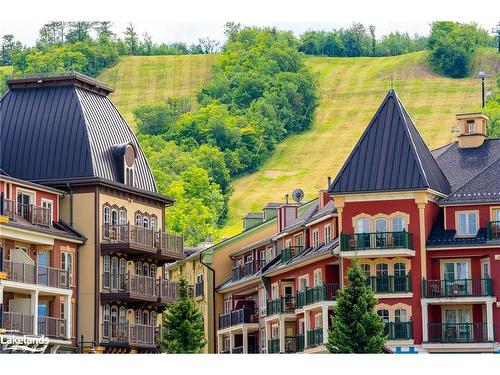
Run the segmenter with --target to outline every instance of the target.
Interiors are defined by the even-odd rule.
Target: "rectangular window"
[[[459,261],[453,262],[445,262],[443,266],[443,272],[445,280],[463,280],[469,278],[469,271],[468,262],[463,261]]]
[[[41,200],[42,206],[42,207],[47,209],[48,213],[48,218],[50,226],[51,225],[53,221],[53,203],[51,200],[43,199]]]
[[[392,218],[392,231],[395,232],[401,232],[406,229],[406,227],[405,218],[401,216],[397,216]]]
[[[67,271],[68,273],[69,281],[69,285],[73,285],[73,256],[71,253],[63,252],[61,255],[61,267],[62,269]]]
[[[231,312],[231,300],[230,298],[226,298],[224,301],[224,313],[228,313]]]
[[[315,328],[321,328],[322,326],[323,321],[322,320],[322,313],[319,313],[315,315]]]
[[[467,124],[466,134],[474,134],[476,133],[475,126],[475,121],[473,120],[469,120],[468,119]]]
[[[29,256],[30,254],[29,249],[25,247],[21,247],[17,246],[15,248],[16,250],[20,250],[24,252],[25,254]]]
[[[302,319],[300,320],[299,321],[299,334],[302,335],[305,333],[305,321],[306,320]]]
[[[271,291],[271,298],[274,299],[278,298],[279,296],[279,291],[278,284],[272,284]]]
[[[308,285],[308,282],[309,276],[301,276],[299,279],[299,291],[303,291],[307,289]]]
[[[272,326],[272,338],[274,339],[279,338],[279,324],[278,326],[277,324]]]
[[[314,272],[314,286],[321,286],[322,284],[322,272],[321,270],[317,270],[315,271]]]
[[[266,260],[266,251],[264,250],[260,250],[259,255],[259,259],[261,263],[261,264],[265,264]]]
[[[500,209],[494,209],[493,212],[493,221],[500,221]]]
[[[331,225],[326,225],[324,230],[325,238],[325,243],[329,243],[331,240]]]
[[[230,337],[225,337],[224,342],[224,349],[226,350],[230,350]]]
[[[292,242],[289,238],[289,240],[287,240],[285,244],[285,248],[290,248],[292,246]]]
[[[315,248],[319,246],[319,230],[317,229],[316,228],[313,232],[313,248]]]
[[[457,231],[459,236],[476,236],[478,228],[477,217],[477,212],[460,212],[457,214],[458,220],[458,225]]]
[[[303,235],[299,235],[295,237],[295,245],[301,247],[303,244]]]

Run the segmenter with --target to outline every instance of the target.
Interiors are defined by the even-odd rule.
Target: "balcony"
[[[104,301],[117,300],[125,300],[131,302],[141,302],[145,301],[152,302],[157,302],[158,298],[156,291],[156,280],[152,277],[145,276],[127,273],[128,274],[112,274],[106,273],[102,275],[102,283],[103,291],[100,298]]]
[[[303,248],[302,246],[292,246],[282,249],[281,254],[281,263],[285,263],[287,262],[298,254]]]
[[[233,281],[237,281],[245,277],[251,276],[257,272],[260,268],[259,266],[260,264],[259,262],[255,262],[251,261],[252,262],[248,262],[243,265],[238,265],[232,269],[232,279]]]
[[[296,336],[296,352],[303,352],[305,347],[305,338],[304,334],[300,334]]]
[[[195,295],[194,293],[195,298],[203,297],[204,295],[204,282],[202,281],[195,283]]]
[[[335,301],[339,288],[339,284],[327,283],[319,286],[313,287],[309,287],[304,290],[297,293],[297,309],[320,302],[331,301]]]
[[[487,323],[428,323],[428,341],[432,343],[481,343],[488,342],[487,337]]]
[[[500,221],[491,221],[488,223],[487,232],[487,239],[491,241],[499,241],[500,239]]]
[[[169,261],[181,259],[185,257],[183,253],[183,236],[175,235],[167,233],[156,232],[156,245],[158,249],[158,257],[162,260]]]
[[[446,298],[469,297],[482,297],[493,296],[493,291],[492,280],[490,279],[472,278],[474,279],[443,280],[439,279],[431,280],[423,280],[423,294],[424,298]]]
[[[68,271],[61,269],[52,267],[48,267],[35,264],[20,263],[4,260],[3,263],[3,272],[7,273],[7,280],[15,282],[40,285],[57,288],[68,289],[71,287],[69,279],[69,275]]]
[[[155,348],[157,344],[156,334],[157,332],[157,327],[148,325],[125,323],[108,323],[110,322],[101,324],[102,341],[104,345],[111,346],[142,347],[140,348]]]
[[[272,300],[268,300],[266,308],[267,316],[270,316],[278,314],[294,314],[295,312],[296,305],[295,301],[295,297],[291,296],[283,296],[285,297],[280,297]]]
[[[388,340],[409,340],[413,339],[413,324],[411,320],[407,322],[384,322],[384,334],[388,336]]]
[[[156,280],[156,294],[158,297],[158,302],[163,305],[165,305],[177,301],[179,298],[179,284],[170,280],[161,278]]]
[[[390,275],[384,276],[371,276],[367,278],[367,285],[370,286],[373,291],[378,294],[408,293],[412,292],[411,283],[411,276],[412,275],[408,274],[403,276],[394,276]]]
[[[22,204],[12,200],[4,199],[4,205],[3,214],[9,217],[14,220],[20,219],[25,221],[31,224],[45,226],[52,226],[51,218],[51,214],[50,209],[38,206],[31,204]]]
[[[405,256],[411,256],[415,255],[413,248],[413,234],[402,230],[401,232],[389,232],[361,233],[351,234],[341,233],[340,238],[340,244],[341,256],[348,257],[362,257],[385,256],[394,256],[398,255]]]
[[[320,327],[315,329],[307,331],[307,348],[311,348],[323,345],[323,329],[324,328]]]
[[[3,312],[3,328],[12,333],[20,335],[34,335],[34,319],[33,315],[11,312]],[[52,317],[39,316],[37,322],[37,335],[43,335],[50,338],[66,340],[66,320]]]
[[[268,340],[268,352],[269,354],[273,354],[280,353],[280,339],[278,338],[273,338],[275,339]]]
[[[258,309],[254,308],[243,308],[241,309],[232,311],[228,313],[219,315],[219,330],[242,324],[258,323],[259,321],[258,313]]]
[[[104,251],[114,251],[119,250],[123,252],[129,252],[134,253],[147,252],[152,254],[158,251],[156,244],[156,234],[153,230],[133,225],[127,224],[114,225],[106,224],[102,226],[102,234],[101,249]]]

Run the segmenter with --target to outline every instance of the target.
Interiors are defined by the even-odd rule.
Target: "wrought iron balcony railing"
[[[328,301],[333,301],[336,299],[337,293],[339,289],[339,284],[330,283],[326,283],[319,286],[313,287],[309,287],[304,290],[297,293],[297,308],[299,308],[319,302]]]
[[[277,314],[283,314],[281,313],[287,314],[294,313],[296,308],[295,297],[293,296],[285,296],[281,297],[267,301],[267,305],[266,310],[267,316],[271,316]]]
[[[413,339],[413,324],[412,320],[407,322],[384,322],[384,332],[387,336],[389,340],[408,340]]]
[[[428,323],[428,338],[429,342],[440,343],[474,343],[487,342],[487,323]]]
[[[307,331],[307,347],[310,348],[318,346],[323,345],[323,329],[324,328],[320,327],[315,329]]]
[[[370,286],[375,293],[407,293],[412,291],[411,284],[411,276],[412,275],[408,274],[403,276],[395,276],[391,275],[383,276],[371,276],[367,278],[367,285]]]
[[[405,231],[401,231],[399,232],[387,232],[365,233],[359,233],[353,234],[341,233],[340,238],[340,247],[341,251],[354,251],[373,250],[396,249],[400,248],[407,249],[413,249],[413,234]]]
[[[491,221],[488,223],[487,232],[487,236],[488,240],[500,240],[500,221]]]
[[[474,278],[472,279],[467,279],[445,280],[439,279],[427,280],[423,280],[423,294],[424,298],[463,297],[493,296],[493,287],[492,280],[488,278]]]

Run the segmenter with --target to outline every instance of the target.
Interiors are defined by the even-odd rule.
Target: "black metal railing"
[[[315,329],[307,331],[307,347],[310,348],[318,346],[323,345],[323,329],[324,328],[320,327]]]
[[[411,284],[411,274],[406,274],[408,275],[398,276],[389,275],[383,276],[371,276],[367,278],[367,285],[370,286],[375,293],[407,293],[412,291]]]
[[[341,233],[340,238],[340,247],[341,251],[358,251],[378,249],[395,249],[400,248],[409,249],[413,249],[413,234],[405,231],[401,231],[399,232],[387,232],[365,233],[354,233],[356,234]]]
[[[285,336],[284,340],[285,346],[285,353],[296,353],[297,351],[297,340],[296,336]]]
[[[305,306],[319,302],[328,301],[335,301],[339,288],[339,284],[333,283],[326,283],[315,287],[309,287],[304,290],[297,293],[297,308],[301,308]]]
[[[267,301],[266,311],[268,317],[276,314],[287,313],[294,313],[296,308],[295,297],[293,296],[285,296],[270,300]]]
[[[273,338],[275,339],[268,340],[268,353],[271,354],[280,353],[280,339],[278,338]]]
[[[384,334],[388,336],[388,340],[408,340],[413,339],[413,324],[411,320],[407,322],[384,322]]]
[[[258,323],[259,321],[258,313],[258,309],[254,308],[247,308],[243,308],[219,315],[219,329],[223,329],[240,324],[247,323]]]
[[[429,342],[444,343],[464,343],[487,342],[487,323],[428,323],[428,338]]]
[[[471,279],[444,280],[440,279],[427,280],[423,279],[423,297],[428,298],[454,297],[481,296],[493,296],[493,288],[492,279],[488,278],[475,278]]]
[[[290,246],[281,250],[281,260],[282,264],[287,262],[298,254],[303,248],[302,246]]]
[[[298,334],[296,337],[296,351],[299,352],[303,352],[305,347],[305,335],[303,334]]]

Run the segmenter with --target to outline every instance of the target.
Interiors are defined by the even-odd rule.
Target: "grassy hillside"
[[[380,58],[332,58],[314,57],[308,58],[308,63],[319,76],[320,103],[312,129],[305,133],[291,137],[278,146],[272,158],[257,172],[234,181],[235,191],[230,202],[229,220],[221,235],[233,234],[241,230],[241,219],[248,211],[258,211],[269,201],[280,201],[296,187],[303,188],[307,198],[315,197],[319,188],[326,188],[326,176],[335,176],[380,103],[391,86],[391,74],[394,87],[430,147],[437,147],[453,140],[455,135],[451,133],[455,113],[478,110],[480,106],[480,82],[475,78],[451,79],[438,76],[428,70],[425,63],[426,52],[420,52],[400,56]],[[128,57],[111,69],[104,72],[99,78],[116,89],[112,99],[129,122],[133,125],[132,109],[139,104],[154,101],[168,96],[191,95],[210,77],[210,69],[214,56],[195,56]],[[500,71],[500,60],[493,50],[487,51],[482,50],[476,59],[474,71],[481,65],[490,73]]]
[[[201,85],[211,77],[211,68],[215,55],[188,55],[184,56],[134,56],[122,58],[120,62],[113,67],[106,70],[97,77],[116,90],[110,97],[130,125],[135,126],[135,121],[132,111],[138,105],[149,103],[171,96],[186,96],[193,95]]]

